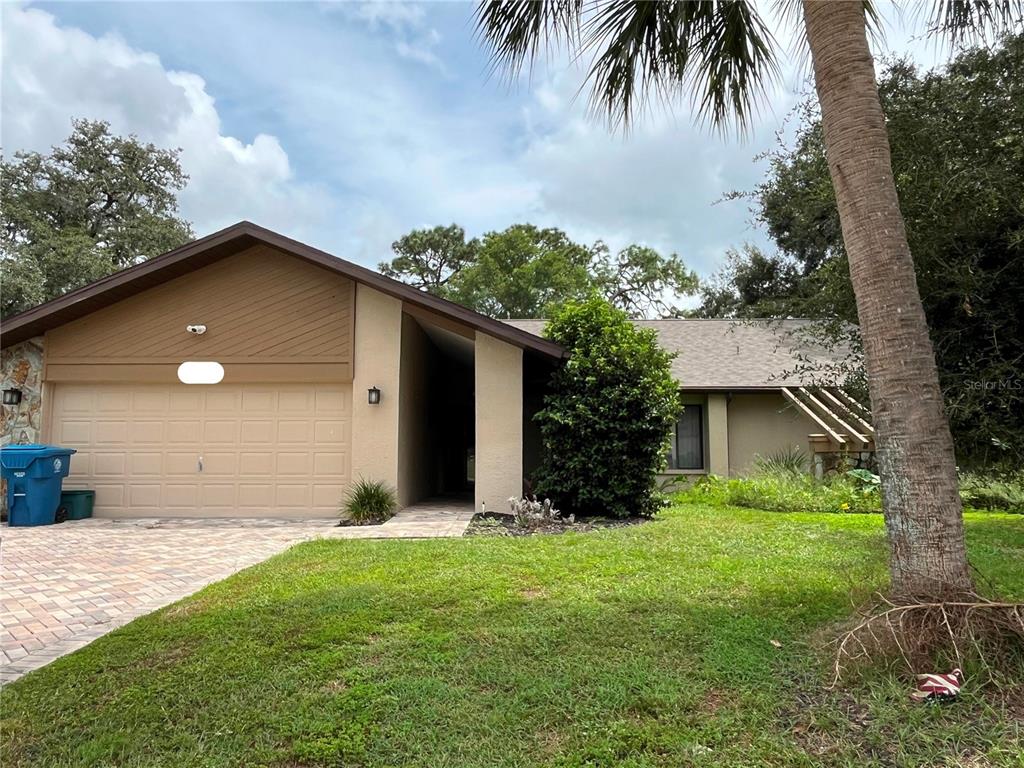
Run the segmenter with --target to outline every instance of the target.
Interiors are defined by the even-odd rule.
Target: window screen
[[[703,407],[699,405],[685,405],[683,412],[675,427],[669,461],[670,468],[696,470],[703,469]]]

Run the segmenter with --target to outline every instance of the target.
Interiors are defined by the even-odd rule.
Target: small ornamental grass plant
[[[344,517],[356,524],[362,525],[383,523],[395,514],[398,506],[397,496],[394,490],[382,482],[359,479],[348,491],[342,503],[341,510]]]

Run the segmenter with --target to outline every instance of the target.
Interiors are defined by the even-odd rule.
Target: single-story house
[[[541,321],[500,322],[250,223],[242,222],[4,320],[0,329],[2,387],[21,402],[2,406],[1,442],[50,442],[77,449],[65,487],[95,489],[97,516],[322,516],[335,514],[347,486],[358,477],[381,480],[396,488],[402,505],[449,493],[472,497],[477,508],[503,509],[539,459],[538,436],[532,421],[552,370],[566,357],[563,348],[541,337]],[[755,456],[793,445],[806,448],[821,436],[829,446],[869,447],[868,425],[853,405],[832,389],[810,392],[789,379],[773,379],[794,357],[770,337],[771,329],[718,321],[650,321],[665,346],[681,352],[675,366],[688,407],[677,427],[671,459],[672,472],[730,474],[748,470]]]

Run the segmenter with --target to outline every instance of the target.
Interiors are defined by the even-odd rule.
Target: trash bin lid
[[[0,465],[8,469],[26,469],[31,463],[37,459],[58,456],[66,456],[76,453],[75,449],[39,444],[20,444],[18,445],[7,445],[0,448]]]

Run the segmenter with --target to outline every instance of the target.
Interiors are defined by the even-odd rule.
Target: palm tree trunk
[[[892,171],[889,144],[867,37],[863,0],[803,0],[804,21],[811,52],[830,172],[836,195],[864,347],[875,426],[885,519],[890,547],[890,567],[893,593],[906,596],[941,596],[973,590],[966,554],[961,503],[958,492],[954,451],[937,376],[934,354],[920,297]]]

